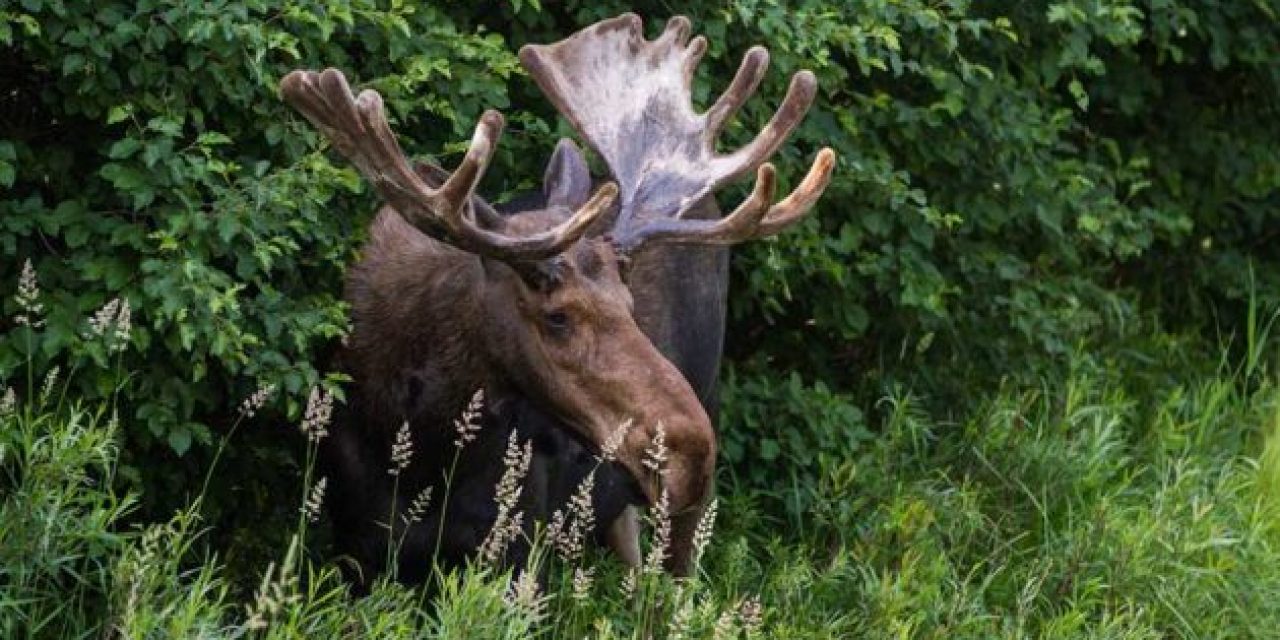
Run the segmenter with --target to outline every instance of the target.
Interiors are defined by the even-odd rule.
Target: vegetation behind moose
[[[558,145],[545,176],[542,206],[503,215],[474,194],[504,126],[500,113],[483,114],[462,164],[450,174],[432,166],[411,167],[389,128],[379,94],[368,89],[355,97],[340,71],[294,72],[283,80],[282,92],[359,170],[389,204],[375,217],[361,262],[352,269],[347,288],[354,328],[340,361],[353,380],[349,409],[325,451],[339,546],[359,563],[361,582],[378,574],[390,540],[404,540],[397,550],[400,578],[419,581],[433,560],[454,565],[478,548],[496,517],[488,492],[501,476],[499,449],[510,431],[536,444],[532,490],[522,505],[531,516],[544,518],[595,465],[573,432],[595,450],[608,446],[618,464],[605,467],[595,501],[611,547],[628,563],[639,563],[638,530],[630,502],[660,503],[672,518],[669,569],[688,572],[694,530],[711,490],[717,446],[709,415],[724,323],[725,252],[685,253],[712,266],[710,283],[702,284],[671,245],[722,247],[779,232],[805,215],[829,181],[835,155],[824,149],[797,190],[775,205],[775,170],[767,161],[803,117],[817,90],[812,74],[798,72],[777,114],[752,143],[728,155],[715,152],[717,133],[757,87],[767,67],[767,51],[753,47],[724,94],[704,114],[694,114],[690,93],[693,74],[707,44],[683,17],[672,18],[660,38],[646,42],[639,17],[630,14],[598,23],[557,44],[524,47],[520,59],[559,110],[605,161],[613,178],[591,194],[592,181],[581,153],[567,140]],[[499,426],[472,443],[449,426],[478,388],[491,403],[484,422]],[[718,188],[754,170],[757,175],[752,195],[724,218],[707,202]],[[399,516],[428,485],[447,489],[451,497],[416,521]],[[388,473],[392,448],[411,444],[417,457]],[[643,457],[656,440],[666,446],[658,465]],[[701,331],[681,331],[687,314]],[[690,300],[709,304],[679,309],[675,303]],[[696,375],[701,397],[685,377]]]

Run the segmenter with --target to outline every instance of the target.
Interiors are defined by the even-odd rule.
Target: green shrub
[[[84,597],[86,593],[101,594],[110,590],[110,563],[128,544],[128,536],[119,531],[120,524],[135,506],[134,498],[104,490],[114,482],[117,449],[115,424],[100,414],[73,407],[64,418],[25,407],[21,415],[11,412],[0,416],[0,635],[7,637],[71,637],[105,617],[106,610],[101,598]]]

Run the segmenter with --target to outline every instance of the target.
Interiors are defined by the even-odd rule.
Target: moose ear
[[[543,191],[549,207],[560,206],[575,210],[585,204],[590,198],[592,185],[589,170],[584,157],[573,141],[567,138],[562,138],[557,145],[544,175]]]

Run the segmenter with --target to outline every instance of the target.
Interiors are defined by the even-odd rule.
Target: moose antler
[[[751,143],[730,154],[716,154],[715,143],[725,124],[758,87],[768,65],[768,50],[758,46],[749,50],[728,89],[703,115],[694,113],[691,98],[692,78],[708,43],[701,35],[689,41],[691,23],[683,15],[670,19],[662,35],[652,42],[644,39],[641,18],[631,13],[596,24],[552,45],[527,45],[520,50],[520,61],[559,110],[608,165],[621,190],[621,207],[611,235],[622,252],[632,252],[647,241],[728,244],[774,234],[803,217],[826,187],[836,158],[830,149],[822,149],[804,181],[790,196],[773,206],[775,169],[766,162],[800,122],[816,95],[816,79],[808,70],[795,73],[780,109]],[[733,214],[716,221],[681,219],[688,210],[725,184],[757,169],[757,183],[752,195]]]
[[[355,98],[342,72],[331,68],[319,73],[297,69],[281,81],[282,96],[316,126],[348,160],[352,162],[377,191],[407,221],[425,233],[467,251],[506,261],[528,261],[552,257],[577,241],[602,214],[609,210],[617,196],[617,185],[607,182],[570,219],[547,231],[526,237],[512,237],[479,227],[470,201],[493,153],[505,121],[498,111],[488,110],[481,117],[462,163],[438,188],[433,189],[410,167],[387,121],[381,96],[374,90],[364,90]]]

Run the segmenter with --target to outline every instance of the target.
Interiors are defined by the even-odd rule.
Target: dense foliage
[[[788,188],[822,145],[841,156],[834,181],[811,219],[780,238],[736,250],[726,374],[722,480],[737,515],[784,521],[809,544],[855,549],[855,564],[810,564],[805,552],[774,545],[775,567],[754,558],[725,559],[715,602],[731,603],[747,581],[765,580],[778,599],[837,625],[877,619],[892,629],[988,637],[1013,628],[1067,636],[1074,628],[1111,629],[1119,636],[1214,635],[1213,619],[1273,625],[1252,603],[1277,591],[1277,577],[1233,563],[1274,562],[1275,531],[1260,524],[1248,467],[1268,410],[1264,310],[1280,299],[1280,9],[1270,0],[1062,0],[1057,2],[733,0],[680,5],[712,44],[696,80],[696,100],[709,105],[751,44],[770,47],[772,71],[725,138],[743,144],[772,114],[793,71],[814,69],[822,89],[805,123],[775,161]],[[406,150],[449,166],[457,161],[479,113],[502,109],[510,122],[483,190],[498,201],[533,187],[557,138],[570,132],[517,64],[519,45],[556,40],[591,22],[634,9],[656,34],[672,8],[652,1],[158,0],[11,0],[0,4],[0,382],[30,401],[22,425],[61,425],[60,458],[24,452],[20,468],[47,471],[0,480],[0,536],[28,534],[9,514],[25,491],[61,491],[77,512],[51,540],[79,528],[94,547],[47,558],[91,557],[95,569],[68,569],[106,592],[105,558],[141,553],[119,534],[122,517],[160,521],[198,497],[236,578],[289,538],[300,483],[301,443],[293,430],[267,427],[297,419],[314,384],[341,389],[327,358],[347,326],[339,289],[376,202],[360,180],[277,95],[278,80],[292,68],[334,66],[382,93]],[[92,313],[116,297],[128,302],[133,316],[126,349],[90,338]],[[36,555],[3,559],[0,585],[64,586],[65,576]],[[1141,402],[1122,397],[1131,381],[1084,379],[1066,369],[1084,353],[1091,367],[1141,361]],[[1220,338],[1248,374],[1185,382]],[[17,284],[27,259],[39,275],[43,324],[22,325]],[[1198,523],[1173,542],[1138,525],[1162,526],[1190,500],[1227,509],[1186,515]],[[227,439],[241,400],[268,384],[280,390],[249,427]],[[217,563],[207,563],[185,597],[226,603]],[[70,371],[55,407],[36,408],[42,371]],[[129,493],[79,493],[52,481],[59,474],[112,482]],[[119,413],[111,439],[83,425],[105,421],[64,404]],[[203,489],[211,458],[225,441],[228,473]],[[1119,585],[1150,600],[1120,608],[1103,587]],[[1114,572],[1103,558],[1123,547],[1133,572]],[[0,454],[35,446],[15,433],[0,441]],[[1204,573],[1169,549],[1185,550],[1223,574]],[[1083,608],[1054,608],[1040,590],[1049,589]],[[107,604],[88,601],[73,614],[92,621]],[[833,603],[856,585],[857,612]],[[282,526],[243,529],[233,523],[266,518]],[[1186,584],[1163,584],[1159,572],[1185,572]],[[407,596],[393,593],[366,605],[372,610]],[[755,546],[759,530],[733,532]]]

